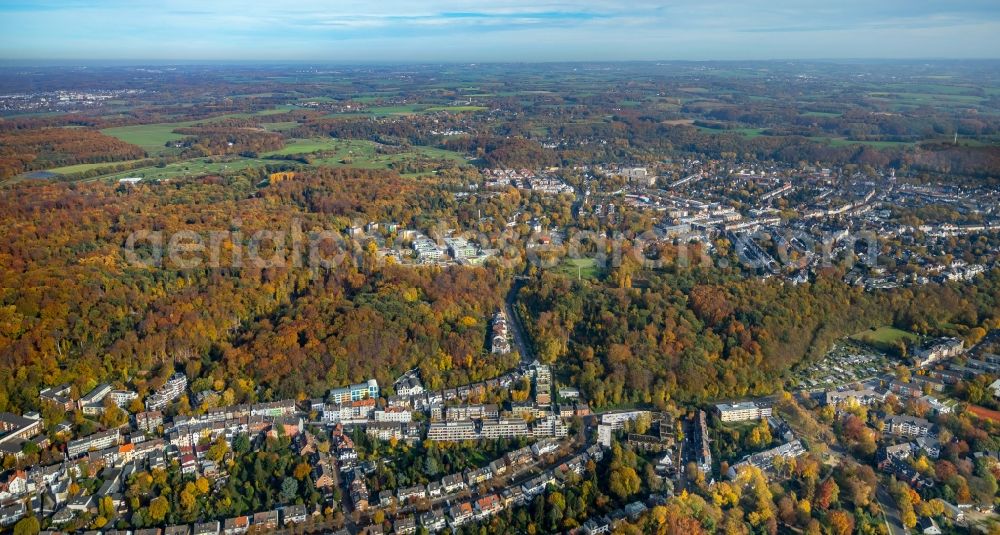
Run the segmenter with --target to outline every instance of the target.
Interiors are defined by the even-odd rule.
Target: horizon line
[[[942,62],[979,62],[1000,61],[1000,55],[991,57],[983,56],[958,57],[948,56],[902,57],[790,57],[727,59],[722,58],[708,59],[602,59],[588,60],[584,59],[548,60],[491,60],[481,61],[475,60],[443,59],[438,60],[346,59],[239,59],[209,58],[205,59],[183,58],[158,59],[152,58],[141,59],[135,58],[6,58],[0,57],[0,67],[10,64],[31,65],[54,64],[63,63],[68,65],[83,64],[148,65],[152,64],[169,65],[199,64],[204,65],[250,64],[267,65],[299,64],[304,65],[463,65],[512,65],[555,64],[602,64],[625,63],[647,64],[664,63],[748,63],[761,62],[765,63],[784,62],[919,62],[923,61]]]

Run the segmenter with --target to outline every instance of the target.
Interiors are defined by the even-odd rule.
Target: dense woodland
[[[224,154],[238,154],[254,157],[260,152],[277,150],[285,146],[281,135],[253,128],[213,125],[209,126],[178,128],[173,132],[188,136],[177,143],[186,149],[182,154],[189,157],[193,157]]]
[[[10,178],[23,172],[84,163],[100,163],[141,158],[146,156],[145,150],[138,147],[88,128],[45,128],[34,130],[7,130],[0,128],[0,179]]]
[[[560,364],[575,384],[581,385],[596,406],[651,404],[661,407],[670,400],[698,401],[772,393],[780,385],[786,372],[805,359],[817,359],[839,338],[876,325],[892,324],[921,333],[981,337],[980,325],[995,326],[1000,316],[1000,273],[996,269],[978,285],[929,286],[883,293],[867,293],[834,277],[821,276],[813,283],[794,285],[706,273],[695,270],[683,270],[676,274],[650,275],[641,288],[621,288],[609,281],[602,283],[581,282],[545,273],[521,291],[525,311],[537,320],[527,325],[541,359]]]
[[[488,318],[499,305],[506,285],[487,269],[405,269],[390,265],[376,270],[369,254],[352,244],[344,260],[331,270],[312,271],[304,246],[300,267],[261,267],[177,269],[167,258],[162,269],[137,267],[129,262],[122,248],[132,231],[195,231],[238,230],[247,238],[259,229],[292,232],[294,219],[304,232],[325,229],[340,232],[355,220],[394,220],[410,225],[434,212],[443,197],[428,186],[402,182],[394,173],[328,169],[258,191],[254,186],[262,177],[252,174],[125,188],[107,184],[68,185],[22,184],[0,201],[6,239],[0,246],[0,286],[0,365],[6,371],[0,391],[0,410],[26,410],[37,406],[38,388],[67,380],[84,392],[99,381],[134,381],[142,392],[159,385],[176,366],[185,367],[192,379],[203,376],[223,381],[226,400],[319,394],[329,387],[372,377],[387,385],[398,373],[420,366],[429,385],[459,384],[496,375],[513,363],[483,356]],[[230,266],[233,239],[221,245],[221,265]],[[139,240],[136,253],[145,260],[147,242]],[[377,178],[383,187],[370,187]]]

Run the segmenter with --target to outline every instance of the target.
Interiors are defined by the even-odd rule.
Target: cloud
[[[980,0],[840,0],[836,2],[808,0],[682,0],[655,2],[494,0],[486,7],[481,1],[347,0],[252,1],[238,0],[164,0],[158,3],[139,0],[39,0],[31,2],[0,0],[0,57],[69,57],[214,59],[407,60],[695,59],[829,57],[866,57],[880,53],[913,56],[995,56],[1000,49],[1000,2]],[[946,40],[943,46],[926,38],[931,35]]]

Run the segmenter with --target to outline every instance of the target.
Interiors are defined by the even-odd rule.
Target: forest
[[[144,150],[136,146],[87,128],[45,128],[34,130],[10,130],[2,128],[0,123],[0,179],[6,179],[24,172],[84,163],[102,163],[142,158],[147,155]]]
[[[663,407],[671,400],[694,402],[774,393],[781,385],[788,371],[798,365],[818,358],[838,339],[872,326],[889,324],[923,334],[982,337],[980,326],[995,328],[1000,312],[1000,270],[993,270],[980,285],[935,285],[869,294],[829,274],[798,286],[693,269],[645,275],[643,287],[621,288],[612,281],[578,281],[545,272],[523,289],[519,297],[526,313],[537,320],[526,325],[541,360],[559,365],[572,383],[580,385],[597,407],[648,405]]]
[[[258,172],[127,187],[110,184],[21,184],[0,200],[0,222],[6,230],[0,251],[0,366],[4,371],[0,393],[0,410],[26,411],[38,407],[37,391],[44,386],[70,381],[82,393],[102,381],[133,384],[143,394],[161,384],[177,366],[187,371],[192,380],[203,377],[222,381],[218,390],[230,401],[318,395],[331,387],[373,377],[388,385],[401,372],[420,366],[426,383],[435,388],[466,383],[497,375],[514,364],[510,361],[484,355],[488,319],[500,304],[506,285],[497,273],[483,268],[407,268],[377,265],[358,247],[333,269],[314,272],[305,258],[300,265],[230,267],[233,239],[222,245],[221,268],[178,269],[167,260],[162,267],[137,266],[126,258],[123,246],[134,231],[199,232],[239,229],[246,238],[258,230],[290,231],[294,219],[306,232],[325,229],[340,233],[356,218],[414,225],[448,204],[437,188],[402,181],[392,172],[343,169],[327,169],[258,190],[263,176]]]

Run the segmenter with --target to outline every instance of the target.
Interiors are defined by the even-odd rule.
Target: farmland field
[[[168,150],[165,146],[167,142],[180,140],[186,136],[172,132],[176,128],[193,124],[192,122],[184,122],[180,123],[162,123],[143,125],[119,127],[105,129],[101,132],[142,148],[152,155],[162,154]]]

